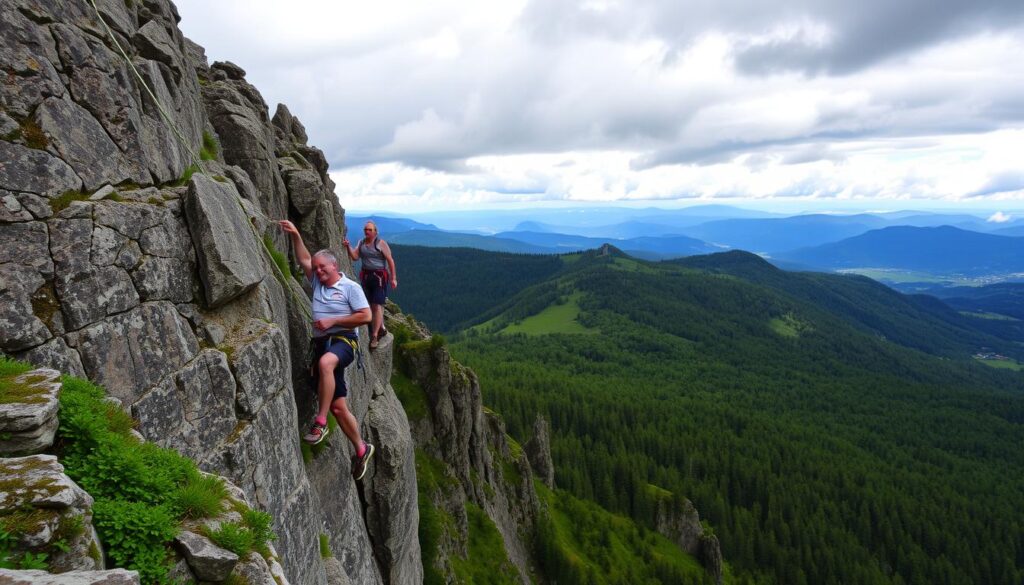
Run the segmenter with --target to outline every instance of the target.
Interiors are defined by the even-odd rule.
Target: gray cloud
[[[887,150],[918,148],[948,135],[975,135],[1019,126],[1024,117],[1024,72],[1009,63],[1024,37],[1024,3],[1020,0],[790,0],[771,4],[746,0],[591,0],[530,0],[516,19],[496,28],[460,28],[459,7],[446,4],[420,22],[403,21],[374,35],[326,37],[289,45],[272,44],[274,23],[249,14],[237,23],[221,2],[179,1],[184,32],[206,47],[211,58],[238,62],[270,103],[285,102],[307,127],[312,143],[323,148],[334,171],[390,162],[460,177],[488,174],[471,159],[488,156],[556,153],[565,164],[526,187],[531,194],[559,194],[572,187],[560,182],[558,173],[581,172],[573,153],[616,151],[636,154],[629,166],[634,172],[670,165],[701,166],[738,162],[751,171],[823,161],[842,162],[859,143],[886,143]],[[502,182],[482,180],[469,186],[506,192]],[[438,39],[450,41],[450,51],[430,51]],[[311,5],[300,1],[290,10],[309,10]],[[509,194],[525,187],[511,184]]]
[[[981,197],[995,194],[1011,192],[1024,190],[1024,172],[1016,170],[999,173],[993,176],[980,188],[968,194],[969,197]]]

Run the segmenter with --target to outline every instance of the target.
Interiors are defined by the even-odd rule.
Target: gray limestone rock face
[[[86,374],[79,355],[76,351],[67,346],[63,338],[57,337],[44,344],[23,352],[14,352],[13,358],[30,363],[37,366],[51,368],[74,376],[85,377]]]
[[[351,265],[346,254],[340,254],[343,249],[343,234],[340,226],[344,226],[344,216],[340,212],[336,213],[335,207],[338,203],[328,200],[321,200],[314,210],[300,219],[298,226],[303,235],[307,248],[311,251],[322,249],[334,250],[339,259],[339,265],[344,264],[343,269],[350,271]]]
[[[235,553],[218,547],[205,537],[190,531],[184,530],[176,538],[177,547],[186,559],[191,570],[200,580],[209,581],[223,581],[229,576],[239,561],[239,557]]]
[[[534,424],[532,437],[524,446],[526,454],[533,470],[541,481],[549,488],[554,489],[554,466],[551,455],[550,446],[550,426],[546,419],[538,415]]]
[[[301,170],[288,171],[283,174],[288,193],[290,202],[301,215],[306,215],[313,211],[324,198],[323,186],[319,174],[311,169],[299,169]]]
[[[50,331],[40,319],[33,314],[32,295],[43,286],[45,281],[38,273],[29,268],[12,264],[0,264],[0,349],[6,352],[14,352],[38,346],[52,337]]]
[[[25,207],[14,193],[2,190],[0,190],[0,224],[31,221],[34,217],[30,210]]]
[[[655,530],[659,533],[673,541],[683,550],[694,556],[699,555],[701,537],[704,531],[696,508],[687,499],[677,503],[672,500],[667,499],[658,501],[654,512]]]
[[[719,541],[716,535],[712,534],[702,534],[700,540],[700,551],[698,557],[707,572],[709,573],[716,583],[721,584],[723,580],[723,558]]]
[[[260,209],[268,216],[274,218],[283,218],[287,216],[287,195],[285,186],[278,170],[274,145],[274,134],[267,112],[267,107],[258,91],[244,80],[244,71],[232,64],[217,62],[212,67],[214,82],[203,87],[203,96],[210,119],[220,138],[225,162],[230,165],[237,165],[246,171],[258,191]]]
[[[89,379],[105,387],[109,394],[121,399],[128,404],[132,404],[151,383],[179,369],[198,353],[198,343],[188,324],[168,301],[143,304],[128,312],[109,317],[84,329],[67,335],[66,340],[80,355]]]
[[[219,351],[208,349],[202,351],[194,360],[150,390],[131,406],[133,418],[140,420],[140,427],[147,439],[161,446],[174,449],[196,460],[201,460],[231,435],[238,423],[235,412],[235,382],[231,375],[225,355]]]
[[[299,120],[293,116],[288,108],[285,104],[278,104],[273,117],[272,121],[278,141],[295,143],[306,144],[308,140],[306,130]]]
[[[0,189],[0,193],[3,197],[4,203],[4,214],[11,214],[11,216],[24,217],[23,213],[28,212],[33,219],[45,219],[53,215],[48,199],[31,193],[15,192],[7,191]],[[0,218],[0,223],[6,223],[9,221],[23,221],[20,219],[14,219],[8,220]],[[0,161],[0,165],[4,164]]]
[[[70,165],[45,151],[32,149],[25,146],[0,140],[0,188],[12,191],[32,193],[51,198],[58,196],[67,191],[82,189],[83,182]]]
[[[287,343],[282,332],[278,327],[270,326],[258,321],[250,321],[247,331],[242,334],[246,336],[245,343],[234,347],[231,358],[231,366],[238,384],[237,393],[237,408],[241,417],[251,420],[257,415],[266,400],[281,391],[287,384],[290,376]]]
[[[366,423],[370,440],[377,448],[375,457],[371,460],[371,468],[364,477],[367,525],[386,582],[395,585],[415,585],[423,582],[423,571],[418,534],[410,528],[419,524],[414,446],[404,409],[393,392],[384,392],[374,398],[370,405]]]
[[[133,38],[133,43],[141,57],[161,62],[175,70],[179,75],[184,72],[183,55],[163,26],[156,21],[152,20],[143,25],[135,34]]]
[[[131,278],[138,293],[143,301],[167,300],[178,303],[193,301],[193,264],[176,258],[164,258],[152,256],[144,256],[139,263],[131,273]]]
[[[36,109],[35,120],[49,140],[51,149],[73,168],[82,179],[86,190],[95,190],[107,183],[116,184],[140,177],[133,175],[131,166],[123,154],[113,142],[100,123],[85,109],[71,100],[48,98]]]
[[[200,273],[207,305],[213,307],[221,305],[241,295],[259,283],[265,275],[261,254],[262,243],[257,240],[238,201],[238,195],[233,185],[226,183],[220,183],[201,174],[193,175],[185,202],[185,211],[191,230],[193,243],[199,259]]]
[[[5,24],[0,29],[0,61],[3,65],[5,73],[0,82],[0,106],[15,117],[26,118],[37,103],[50,96],[60,96],[66,93],[55,67],[59,63],[52,38],[45,27],[40,27],[28,17],[12,2],[4,2],[0,7],[0,21]]]
[[[120,313],[139,305],[140,299],[129,274],[118,266],[107,266],[66,273],[62,272],[55,279],[55,289],[61,302],[66,325],[70,330],[78,329],[109,315]]]
[[[94,252],[98,260],[105,261],[115,254],[107,248],[124,242],[112,234],[102,231],[100,241],[94,242],[93,222],[89,219],[65,219],[58,217],[48,221],[51,237],[50,246],[55,265],[54,287],[61,306],[67,328],[72,330],[81,328],[106,316],[122,312],[137,306],[140,301],[129,274],[117,265],[97,266],[92,263]],[[82,204],[64,211],[68,212],[78,209],[93,210],[92,204]]]
[[[55,574],[39,570],[20,570],[0,569],[0,582],[4,585],[140,585],[140,579],[137,571],[131,571],[123,569],[72,571],[60,574]]]
[[[243,489],[249,501],[274,515],[274,532],[279,536],[277,544],[288,579],[292,582],[324,585],[326,581],[323,567],[319,560],[318,536],[325,511],[314,503],[301,456],[294,400],[290,392],[280,391],[266,402],[253,422],[242,421],[225,444],[200,463],[204,470],[226,476]]]
[[[335,557],[324,558],[324,562],[327,573],[327,581],[328,585],[351,585],[351,581],[346,574],[342,565]]]
[[[43,222],[32,221],[23,223],[0,225],[0,250],[4,251],[3,257],[0,261],[0,265],[14,264],[28,268],[47,279],[53,275],[53,263],[50,257],[50,240],[47,224]]]

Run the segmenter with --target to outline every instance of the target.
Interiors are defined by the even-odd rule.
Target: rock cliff
[[[81,1],[2,0],[0,117],[0,350],[17,358],[91,379],[105,387],[139,422],[139,430],[147,439],[176,449],[240,486],[250,501],[273,514],[282,562],[291,583],[328,583],[319,543],[324,534],[345,576],[353,583],[420,583],[423,576],[416,533],[417,500],[413,444],[406,417],[390,386],[390,354],[365,355],[363,369],[350,369],[351,407],[371,440],[382,446],[367,478],[358,486],[349,475],[350,447],[340,433],[306,462],[298,438],[311,413],[313,399],[305,369],[305,349],[310,333],[308,297],[291,273],[288,244],[273,222],[286,217],[298,224],[310,249],[339,246],[344,222],[322,151],[308,145],[303,127],[282,105],[271,120],[266,104],[238,67],[226,62],[208,65],[202,49],[181,35],[175,6],[166,0],[97,0],[96,7]]]

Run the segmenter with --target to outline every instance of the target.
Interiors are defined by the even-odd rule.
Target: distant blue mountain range
[[[714,205],[671,210],[611,208],[538,210],[529,211],[463,212],[430,215],[443,227],[417,219],[383,216],[349,216],[346,221],[352,238],[361,237],[364,222],[373,218],[383,238],[394,243],[435,247],[464,247],[513,253],[554,254],[597,248],[608,242],[632,256],[652,260],[667,259],[712,253],[728,249],[740,249],[768,255],[774,264],[790,269],[838,270],[849,268],[882,268],[925,272],[936,275],[1003,275],[1024,270],[1024,220],[998,224],[973,215],[906,212],[843,215],[833,214],[811,214],[783,217],[726,206]],[[488,234],[470,231],[510,222],[510,229]],[[477,214],[486,224],[460,223]]]
[[[780,254],[780,259],[822,269],[833,270],[851,268],[887,268],[947,275],[954,274],[970,276],[1024,272],[1024,238],[979,233],[948,226],[925,228],[906,226],[895,226],[872,231],[839,241]]]

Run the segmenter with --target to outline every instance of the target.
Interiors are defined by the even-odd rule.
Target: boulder
[[[20,523],[19,530],[15,532],[14,550],[37,550],[49,547],[52,541],[61,540],[64,544],[51,556],[50,565],[58,571],[99,568],[96,561],[89,553],[90,549],[95,549],[99,544],[91,525],[91,508],[94,500],[63,472],[63,468],[53,455],[35,455],[27,457],[0,459],[0,477],[5,478],[4,487],[0,489],[0,511],[8,520]],[[69,521],[79,523],[83,529],[68,535],[65,527]]]
[[[234,568],[232,573],[240,582],[252,585],[276,585],[274,577],[266,560],[258,554],[253,552],[239,562]]]
[[[216,546],[207,538],[193,532],[184,530],[175,538],[178,548],[185,558],[192,571],[198,579],[206,581],[221,581],[226,580],[239,561],[239,557],[234,553]]]
[[[185,211],[191,230],[192,240],[199,259],[200,275],[207,305],[211,307],[222,305],[255,287],[265,275],[265,268],[262,257],[262,243],[257,240],[238,200],[238,193],[231,183],[221,183],[197,173],[192,178],[185,204]]]

